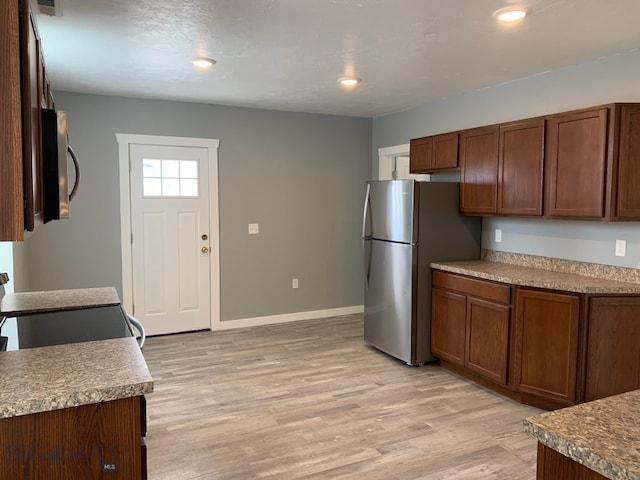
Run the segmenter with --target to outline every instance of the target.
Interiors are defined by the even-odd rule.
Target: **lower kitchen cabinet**
[[[130,397],[120,399],[0,419],[0,465],[2,469],[1,478],[13,479],[24,478],[36,480],[72,480],[77,479],[146,480],[146,447],[143,436],[146,432],[146,417],[144,411],[144,397]]]
[[[513,367],[514,384],[519,391],[541,400],[540,406],[568,406],[576,403],[576,392],[580,295],[574,294],[556,293],[525,288],[517,288],[515,308],[515,333]]]
[[[467,301],[465,363],[466,368],[480,375],[503,385],[507,385],[510,315],[510,308],[508,304],[504,305],[468,296]]]
[[[465,295],[444,290],[437,288],[433,288],[432,293],[431,345],[432,354],[440,358],[460,366],[464,365],[465,355],[465,333],[466,299]]]
[[[432,353],[439,358],[464,368],[483,378],[506,386],[508,379],[508,360],[510,317],[510,287],[491,282],[441,272],[433,271],[431,342]]]
[[[603,297],[589,298],[587,329],[585,377],[585,402],[640,388],[640,319],[638,313],[640,309],[640,297]]]
[[[546,409],[555,409],[626,392],[640,388],[640,296],[636,294],[587,294],[522,287],[433,269],[432,283],[431,351],[442,366],[522,402]]]

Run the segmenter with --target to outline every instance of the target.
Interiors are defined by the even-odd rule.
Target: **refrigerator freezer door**
[[[414,363],[412,348],[412,288],[414,272],[414,254],[417,247],[406,244],[401,244],[372,240],[365,240],[366,250],[370,251],[369,264],[366,273],[368,280],[365,290],[364,336],[366,343],[408,363]]]
[[[414,202],[415,182],[411,180],[393,180],[391,181],[371,181],[368,185],[365,212],[364,225],[365,237],[401,243],[417,243],[417,229],[414,229]]]

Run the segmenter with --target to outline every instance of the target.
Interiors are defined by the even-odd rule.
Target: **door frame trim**
[[[410,147],[409,143],[400,145],[378,148],[378,155],[379,159],[378,168],[378,177],[374,180],[387,180],[391,179],[391,172],[393,171],[394,159],[398,156],[409,156]]]
[[[129,154],[131,144],[189,147],[199,147],[208,149],[209,175],[209,183],[210,245],[214,245],[209,254],[210,262],[210,329],[214,329],[220,322],[220,260],[219,205],[218,158],[219,139],[129,134],[116,133],[119,152],[120,219],[121,235],[122,287],[122,304],[126,311],[133,312],[133,285],[131,231],[130,159]],[[215,186],[215,194],[211,194],[211,186]]]

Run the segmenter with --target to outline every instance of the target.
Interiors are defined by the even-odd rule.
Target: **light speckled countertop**
[[[633,283],[616,280],[556,271],[548,269],[531,267],[500,262],[481,260],[431,263],[432,268],[439,270],[515,285],[549,289],[591,294],[640,294],[640,283]]]
[[[96,288],[61,290],[7,294],[0,302],[0,315],[11,316],[17,314],[26,314],[40,312],[65,310],[121,304],[116,291],[112,286],[103,288]]]
[[[153,391],[153,381],[137,341],[134,337],[52,346],[6,352],[0,352],[0,418],[17,416],[142,395]]]
[[[531,417],[524,420],[524,430],[543,444],[585,466],[611,479],[640,480],[640,390],[626,393]]]

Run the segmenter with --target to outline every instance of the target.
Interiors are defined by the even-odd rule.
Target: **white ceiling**
[[[516,2],[511,0],[63,0],[63,17],[37,16],[46,65],[54,89],[81,92],[331,114],[374,117],[410,108],[433,100],[510,81],[566,66],[640,48],[640,0],[521,0],[533,13],[517,27],[505,28],[492,19],[493,11]],[[216,58],[217,64],[209,71],[200,71],[190,63],[195,55]],[[344,75],[355,75],[364,79],[360,85],[347,91],[336,80]]]

